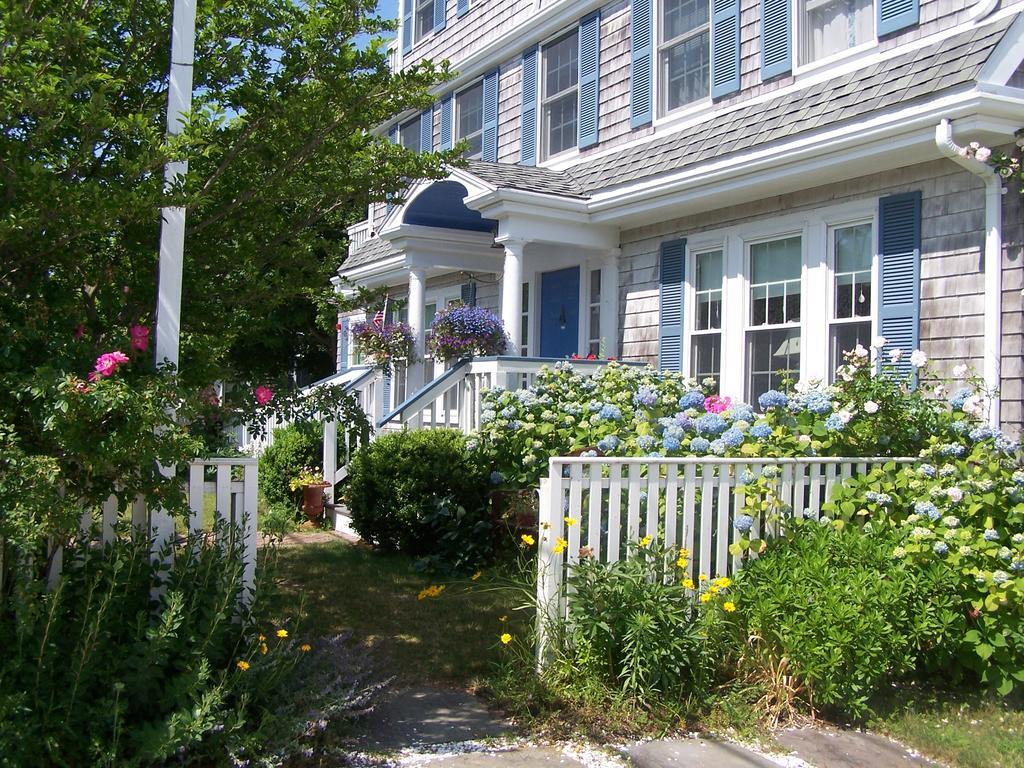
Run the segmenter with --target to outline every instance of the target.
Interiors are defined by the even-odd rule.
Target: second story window
[[[415,152],[419,152],[421,148],[420,136],[421,132],[421,126],[420,122],[421,118],[417,117],[401,125],[399,131],[399,144],[405,148]]]
[[[708,96],[710,73],[709,0],[663,0],[660,28],[660,57],[661,104],[663,112],[668,112]]]
[[[481,159],[482,150],[483,108],[483,83],[480,82],[456,95],[455,100],[455,113],[456,141],[466,140],[469,145],[464,156],[468,159]]]
[[[801,59],[803,63],[810,63],[874,40],[875,9],[872,0],[798,0],[798,28],[801,40]]]
[[[542,49],[542,127],[542,146],[544,156],[553,156],[577,146],[577,120],[579,72],[578,65],[578,32],[575,30],[558,40],[549,44]]]
[[[432,32],[434,27],[434,8],[435,0],[409,0],[409,2],[415,2],[414,38],[414,42],[417,42],[424,37]],[[436,0],[440,2],[444,0]]]

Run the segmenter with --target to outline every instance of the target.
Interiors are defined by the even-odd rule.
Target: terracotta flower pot
[[[324,510],[324,490],[329,486],[328,482],[303,486],[303,510],[309,520],[316,522],[323,518]]]

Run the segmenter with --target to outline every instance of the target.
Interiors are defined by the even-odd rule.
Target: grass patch
[[[913,700],[893,704],[870,726],[935,759],[960,768],[1009,768],[1024,765],[1024,709],[1020,698],[1001,700],[978,694],[913,691]]]
[[[275,617],[296,619],[306,636],[326,636],[349,630],[355,639],[373,650],[383,669],[406,683],[438,683],[469,687],[478,678],[493,673],[504,652],[498,637],[505,631],[521,637],[533,619],[532,612],[512,610],[523,601],[494,570],[483,573],[477,581],[446,582],[415,571],[411,557],[379,553],[364,545],[340,541],[281,548],[277,561],[279,588],[272,604]],[[434,584],[446,586],[437,598],[417,599],[420,591]]]

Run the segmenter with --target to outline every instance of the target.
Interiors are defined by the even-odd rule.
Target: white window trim
[[[691,352],[695,312],[695,265],[692,254],[720,248],[723,252],[722,367],[719,389],[722,394],[738,398],[746,397],[747,367],[746,335],[749,328],[749,245],[796,235],[801,236],[801,358],[799,376],[801,380],[828,379],[828,322],[831,315],[831,291],[826,289],[833,270],[833,262],[829,259],[828,234],[830,228],[846,224],[871,222],[874,248],[872,274],[873,283],[871,317],[873,337],[877,335],[880,275],[877,248],[877,199],[854,201],[687,235],[687,264],[683,332],[683,367],[688,373],[691,369]]]
[[[869,40],[861,44],[813,61],[805,62],[803,58],[802,35],[803,31],[802,16],[800,12],[800,0],[791,0],[791,17],[793,21],[791,33],[792,72],[793,76],[807,74],[826,69],[843,63],[847,60],[856,58],[867,52],[877,48],[878,41],[877,26],[877,4],[880,0],[872,0],[872,20],[873,34]]]
[[[568,94],[571,89],[566,89],[554,95],[546,93],[545,60],[546,60],[545,49],[552,44],[556,43],[570,35],[576,35],[578,48],[579,42],[579,24],[577,23],[541,42],[538,48],[537,61],[538,90],[537,119],[538,162],[556,161],[570,158],[579,155],[579,146],[578,127],[579,115],[577,110],[577,133],[576,142],[573,146],[558,153],[552,154],[548,151],[549,139],[546,123],[546,113],[545,106],[550,102]],[[578,101],[579,87],[579,72],[577,63],[577,81],[571,90],[575,91]]]
[[[478,79],[459,90],[455,92],[452,101],[452,138],[453,144],[464,139],[469,139],[477,135],[481,135],[481,154],[472,156],[467,155],[465,159],[479,159],[482,155],[483,115],[483,79]],[[470,90],[479,85],[481,92],[481,125],[480,129],[466,136],[459,135],[459,97]]]
[[[662,82],[668,79],[663,76],[662,55],[666,48],[671,47],[670,43],[677,44],[699,33],[699,31],[691,31],[670,41],[662,41],[663,19],[665,5],[664,0],[655,0],[652,22],[652,34],[655,42],[653,57],[652,85],[656,101],[654,125],[658,125],[658,118],[675,120],[707,109],[714,104],[711,96],[710,69],[711,41],[710,37],[712,10],[710,0],[708,0],[708,21],[704,28],[708,31],[709,42],[708,47],[709,63],[708,86],[708,95],[671,110],[667,109],[667,82]]]

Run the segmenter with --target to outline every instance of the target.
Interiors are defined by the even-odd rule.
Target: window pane
[[[416,119],[402,125],[400,129],[400,134],[399,141],[402,146],[413,151],[420,151],[420,120]]]
[[[415,40],[418,40],[433,31],[434,17],[434,0],[428,0],[428,2],[417,2]]]
[[[750,246],[751,262],[751,279],[753,283],[764,283],[797,279],[801,276],[801,238],[800,236],[755,244]]]
[[[851,272],[863,270],[870,270],[872,262],[872,228],[870,223],[834,229],[835,265],[836,272]]]
[[[576,146],[577,140],[576,115],[577,111],[577,94],[573,92],[546,105],[545,109],[546,117],[548,144],[548,155],[554,155]]]
[[[546,47],[543,52],[545,96],[552,96],[575,86],[578,81],[578,49],[577,34],[574,32],[564,38]]]
[[[830,357],[829,380],[834,380],[835,371],[838,366],[844,363],[843,352],[853,350],[859,344],[865,348],[869,348],[871,343],[871,321],[864,322],[835,324],[831,327],[830,338]]]
[[[714,377],[716,381],[720,378],[721,366],[721,334],[706,334],[693,337],[692,350],[692,375],[699,381],[707,377]]]
[[[591,304],[595,304],[601,301],[601,270],[597,269],[595,270],[591,270],[590,277],[591,281],[590,288],[590,295],[589,300]]]
[[[697,274],[696,285],[698,291],[722,289],[722,250],[698,254],[696,258],[696,270]]]
[[[696,321],[696,330],[721,329],[721,321],[722,291],[709,291],[707,292],[697,292],[696,297],[697,306]]]
[[[477,84],[456,96],[457,124],[457,130],[456,139],[460,139],[482,130],[482,83]]]
[[[665,0],[663,7],[663,22],[662,41],[669,41],[694,29],[708,23],[709,11],[710,4],[705,0]]]
[[[672,110],[707,96],[709,91],[709,74],[710,60],[708,31],[706,31],[687,39],[668,49],[664,54],[664,68],[666,83],[666,110]]]
[[[600,306],[592,306],[590,309],[590,325],[589,336],[591,339],[599,341],[601,337],[600,334]]]
[[[869,41],[874,38],[874,6],[872,0],[802,0],[803,55],[805,61],[812,61],[840,52]]]
[[[748,377],[747,398],[748,402],[756,402],[757,398],[767,390],[781,388],[783,375],[798,379],[800,362],[800,330],[797,328],[772,330],[748,332]]]

